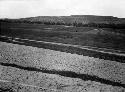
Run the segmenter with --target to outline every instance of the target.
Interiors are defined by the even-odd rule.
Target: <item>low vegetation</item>
[[[117,50],[125,51],[125,41],[124,43],[125,38],[125,34],[118,32],[118,31],[122,29],[119,29],[114,30],[110,28],[103,28],[85,27],[66,27],[63,25],[49,25],[37,24],[33,24],[21,23],[23,24],[17,23],[1,23],[1,35],[5,35],[15,37],[25,38],[29,39],[40,40],[46,41],[57,42],[64,43],[73,44],[97,47],[102,48],[116,49]],[[121,30],[125,31],[124,30],[124,29]]]

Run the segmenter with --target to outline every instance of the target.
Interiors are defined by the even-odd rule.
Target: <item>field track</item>
[[[6,36],[2,35],[0,35],[1,41],[9,42],[19,44],[31,45],[32,47],[32,44],[33,46],[38,47],[45,48],[49,49],[57,50],[58,47],[60,47],[60,49],[65,47],[67,49],[67,46],[69,50],[70,49],[72,49],[69,51],[67,50],[66,51],[67,53],[67,51],[70,53],[82,54],[86,56],[95,57],[103,59],[116,61],[124,63],[125,61],[125,52],[123,51],[111,49],[101,48],[86,46],[75,45],[69,44],[58,43],[52,42],[40,41],[28,39],[16,38]],[[57,45],[57,48],[51,48],[50,48],[50,44],[51,46],[52,47],[52,45],[56,47]],[[77,51],[71,51],[71,50],[73,49],[77,49]],[[44,45],[49,45],[48,47]],[[41,46],[36,46],[39,45],[40,45],[41,43]],[[35,45],[34,46],[33,44],[37,44]],[[60,50],[63,51],[65,52],[64,50]],[[82,50],[81,51],[81,52],[78,51]]]
[[[111,54],[123,56],[125,56],[125,52],[118,50],[110,49],[104,48],[100,48],[88,46],[72,45],[73,44],[71,44],[58,43],[52,42],[40,41],[27,39],[15,38],[6,36],[2,36],[2,34],[0,37],[3,38],[7,38],[11,40],[12,38],[13,40],[11,41],[15,41],[16,43],[16,41],[20,43],[20,42],[25,41],[33,42],[38,43],[44,43],[57,45],[68,46],[75,47],[88,50],[98,52]]]

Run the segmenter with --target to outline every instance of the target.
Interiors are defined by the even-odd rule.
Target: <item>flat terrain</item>
[[[125,78],[124,80],[125,74],[125,64],[113,61],[96,58],[74,54],[46,49],[28,46],[14,44],[10,43],[0,42],[0,71],[0,85],[1,90],[12,90],[16,92],[19,90],[25,92],[25,91],[36,92],[44,91],[51,92],[56,92],[54,91],[61,92],[67,92],[65,91],[72,92],[120,92],[124,92],[125,90]]]
[[[120,33],[120,30],[124,31],[124,29],[117,29],[105,28],[99,29],[101,28],[87,27],[75,27],[71,26],[57,25],[50,25],[36,24],[18,23],[1,23],[0,27],[1,29],[1,35],[5,35],[15,37],[31,39],[38,40],[53,42],[57,42],[64,43],[72,44],[85,46],[89,46],[101,48],[105,48],[118,50],[125,51],[125,35],[124,33]]]
[[[123,31],[124,29],[99,28],[91,27],[77,27],[61,25],[47,25],[39,24],[17,23],[7,23],[1,22],[0,27],[1,32],[0,36],[6,36],[5,38],[3,37],[0,41],[0,91],[19,92],[19,91],[26,92],[42,92],[40,91],[47,92],[87,92],[125,92],[125,59],[124,55],[125,49],[125,35]],[[81,49],[80,45],[88,48],[86,49]],[[121,57],[121,53],[116,54],[116,52],[123,52]],[[111,53],[106,53],[104,52],[109,51],[109,48]],[[92,48],[97,51],[88,50]],[[104,50],[102,54],[99,50]],[[121,29],[123,33],[119,33]],[[44,41],[41,43],[36,41]],[[78,48],[74,47],[78,44]],[[24,41],[23,39],[29,39]],[[115,54],[110,54],[114,52]],[[66,46],[62,45],[66,44]]]

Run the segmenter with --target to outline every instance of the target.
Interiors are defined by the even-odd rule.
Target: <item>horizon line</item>
[[[59,15],[61,16],[53,15],[44,15],[38,16],[40,15],[36,16],[33,16],[21,17],[14,18],[10,17],[6,17],[0,18],[1,19],[17,19],[26,18],[39,17],[61,17],[74,16],[74,17],[77,16],[94,16],[103,17],[107,17],[120,18],[125,18],[125,17],[119,17],[113,16],[109,15],[111,16],[107,15],[78,15],[74,14],[76,15]]]

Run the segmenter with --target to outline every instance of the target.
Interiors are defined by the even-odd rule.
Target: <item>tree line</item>
[[[114,22],[106,23],[101,23],[95,22],[97,23],[92,22],[86,23],[82,23],[78,21],[70,22],[66,23],[68,22],[58,21],[47,21],[49,20],[45,21],[33,21],[25,19],[24,20],[20,19],[0,19],[0,22],[15,23],[23,23],[38,24],[53,25],[65,25],[69,26],[82,27],[93,27],[102,28],[106,28],[121,29],[125,29],[125,24],[123,23],[112,23]]]

